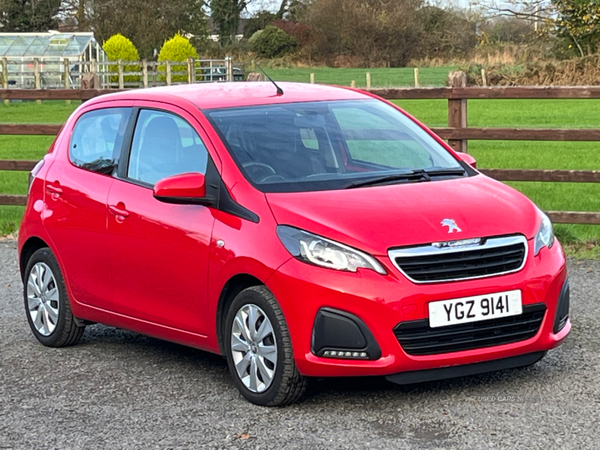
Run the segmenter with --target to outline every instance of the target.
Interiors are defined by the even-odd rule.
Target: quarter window
[[[72,163],[84,169],[96,172],[108,174],[113,172],[118,162],[131,108],[107,108],[86,113],[81,116],[77,122],[72,134],[69,150],[69,156]]]
[[[189,123],[174,114],[152,110],[142,110],[139,114],[133,138],[131,153],[127,174],[128,178],[153,185],[161,179],[181,173],[194,172],[205,174],[207,165],[208,155],[206,148],[197,133]]]

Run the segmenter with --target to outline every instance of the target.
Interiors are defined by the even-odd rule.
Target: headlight
[[[278,236],[285,247],[293,256],[302,261],[319,266],[337,270],[356,272],[358,268],[371,269],[383,275],[387,274],[385,269],[371,256],[352,248],[336,242],[308,232],[288,226],[281,225],[276,228]]]
[[[551,248],[554,242],[554,238],[553,227],[551,222],[547,215],[540,211],[539,212],[542,220],[541,221],[540,227],[535,237],[534,246],[534,255],[537,256],[540,250],[545,246]]]

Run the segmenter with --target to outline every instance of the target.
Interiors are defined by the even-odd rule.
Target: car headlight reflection
[[[359,268],[370,269],[383,275],[387,272],[372,256],[342,244],[308,232],[289,226],[281,225],[276,228],[278,236],[285,247],[293,256],[302,261],[315,265],[332,269],[344,271],[356,272]]]

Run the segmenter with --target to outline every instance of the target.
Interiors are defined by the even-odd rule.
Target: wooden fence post
[[[483,86],[487,86],[487,78],[485,69],[482,68],[481,70],[482,84]]]
[[[188,74],[188,84],[193,84],[195,81],[195,60],[193,57],[189,57],[187,62]]]
[[[100,78],[98,75],[98,63],[93,57],[90,61],[90,73],[92,74],[92,78],[93,88],[96,89],[101,89],[102,87],[100,82]]]
[[[120,58],[118,61],[118,88],[120,89],[124,89],[124,83],[123,66],[123,62]]]
[[[171,63],[168,59],[166,62],[166,82],[167,86],[170,86],[171,84],[172,79],[171,68]]]
[[[455,128],[467,128],[467,99],[448,99],[448,126]],[[466,87],[466,73],[461,71],[451,71],[449,75],[449,86],[453,88],[462,87]],[[467,153],[467,140],[459,140],[451,139],[447,142],[455,151]]]
[[[144,88],[147,88],[148,86],[148,72],[147,61],[148,60],[144,59],[142,61],[142,84]]]
[[[2,85],[3,89],[8,89],[8,62],[7,58],[2,58]],[[10,104],[10,100],[8,99],[4,99],[4,103],[5,105],[9,105]]]
[[[226,67],[227,70],[226,75],[226,81],[230,82],[234,81],[233,72],[233,62],[231,57],[227,56],[225,59]]]
[[[419,87],[419,70],[416,66],[414,69],[414,83],[415,87]]]
[[[371,87],[371,75],[368,71],[366,74],[366,85],[367,89],[370,89]]]
[[[40,68],[39,60],[38,58],[34,58],[34,85],[35,89],[41,89],[41,85]],[[39,100],[36,100],[36,104],[40,105],[41,104],[41,100],[37,99]]]
[[[65,57],[64,59],[63,57],[63,85],[64,89],[69,89],[70,87],[70,74],[69,59]],[[69,105],[71,104],[71,100],[65,100],[65,105]]]

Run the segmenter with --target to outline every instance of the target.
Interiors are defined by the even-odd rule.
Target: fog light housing
[[[313,354],[320,357],[340,359],[373,360],[381,358],[381,350],[371,332],[361,319],[350,313],[330,308],[321,308],[317,313],[313,329],[311,350]]]

